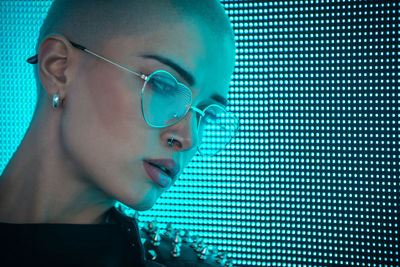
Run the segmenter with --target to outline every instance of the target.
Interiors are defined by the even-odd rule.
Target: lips
[[[163,188],[168,188],[179,173],[180,169],[179,165],[173,160],[169,159],[144,159],[143,162],[143,166],[146,172],[153,181]]]

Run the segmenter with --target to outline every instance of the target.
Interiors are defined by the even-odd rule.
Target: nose
[[[162,144],[167,147],[172,149],[176,151],[185,151],[190,150],[197,147],[198,141],[197,125],[194,112],[189,111],[180,121],[163,129],[160,136]]]

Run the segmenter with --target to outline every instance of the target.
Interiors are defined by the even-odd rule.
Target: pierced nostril
[[[170,147],[173,147],[174,145],[174,140],[172,139],[168,139],[167,142]]]
[[[181,142],[177,140],[173,137],[176,137],[174,135],[171,139],[170,137],[167,141],[168,146],[172,147],[179,148],[179,149],[183,147],[182,146]]]

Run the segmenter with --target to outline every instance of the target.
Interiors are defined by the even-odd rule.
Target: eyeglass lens
[[[165,71],[156,71],[148,77],[142,90],[142,109],[143,115],[147,123],[153,127],[163,127],[168,126],[177,122],[185,116],[192,101],[192,94],[189,88],[178,82],[172,75]],[[204,110],[205,116],[201,117],[198,125],[199,145],[199,150],[202,155],[213,155],[223,149],[230,142],[236,131],[237,127],[237,118],[232,114],[226,111],[221,107],[217,105],[210,105]]]
[[[200,119],[199,128],[199,140],[201,140],[199,146],[199,150],[202,155],[206,155],[211,156],[216,154],[220,151],[224,149],[234,136],[236,132],[238,126],[238,122],[236,117],[231,113],[225,111],[224,109],[217,105],[212,105],[205,109],[205,116]]]
[[[178,83],[172,75],[164,71],[157,71],[150,75],[144,85],[142,92],[142,104],[143,114],[147,123],[151,126],[156,127],[164,127],[172,124],[178,121],[187,114],[187,107],[191,102],[191,91],[181,84]]]

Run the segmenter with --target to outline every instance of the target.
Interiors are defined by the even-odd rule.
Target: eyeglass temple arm
[[[95,56],[101,59],[118,67],[122,69],[139,77],[144,80],[147,80],[148,76],[134,71],[127,68],[100,55],[90,50],[83,46],[78,44],[71,41],[69,41],[72,46],[83,51]],[[38,62],[38,54],[35,55],[27,59],[27,62],[30,64],[37,64]]]
[[[38,54],[37,54],[33,56],[28,58],[27,61],[27,63],[32,64],[37,64],[38,62]],[[68,42],[74,47],[81,50],[86,52],[89,51],[88,49],[83,46],[80,45],[71,41]]]

